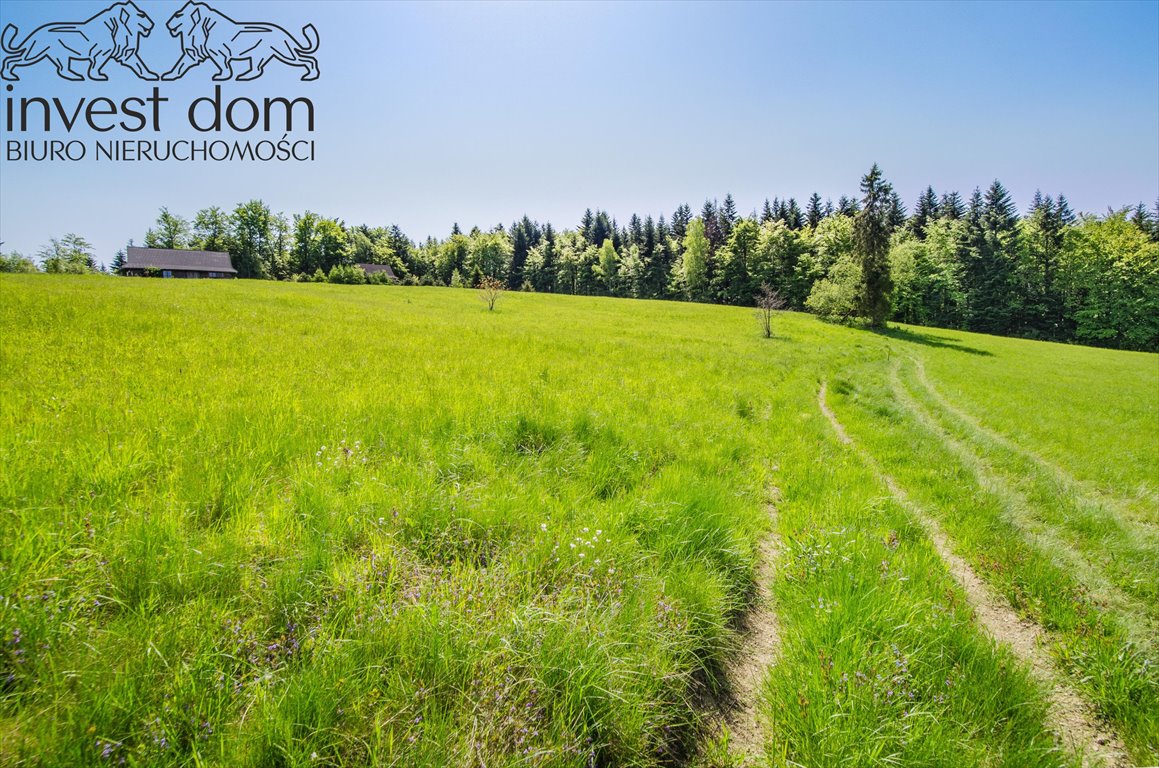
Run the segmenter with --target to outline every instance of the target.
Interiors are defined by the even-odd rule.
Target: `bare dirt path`
[[[757,765],[762,759],[764,751],[764,729],[759,713],[760,686],[768,670],[778,657],[780,642],[779,627],[772,601],[771,585],[775,576],[775,562],[780,546],[775,532],[771,532],[758,544],[754,599],[750,608],[740,619],[737,627],[740,644],[738,650],[725,665],[726,688],[714,701],[717,712],[716,727],[727,726],[729,752],[744,765]],[[774,487],[766,507],[771,525],[775,526],[779,493]]]
[[[995,597],[968,563],[953,552],[948,538],[936,521],[910,497],[870,454],[854,442],[826,403],[826,382],[822,382],[818,395],[818,405],[842,443],[850,446],[884,483],[890,492],[922,525],[939,555],[964,592],[979,622],[992,638],[1006,646],[1031,669],[1043,683],[1049,701],[1048,724],[1062,743],[1081,754],[1086,765],[1103,765],[1126,768],[1130,765],[1125,746],[1115,733],[1095,717],[1090,706],[1075,693],[1056,670],[1042,646],[1045,631],[1035,623],[1021,619],[1005,600]]]

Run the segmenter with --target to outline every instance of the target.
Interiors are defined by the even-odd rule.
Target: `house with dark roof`
[[[355,265],[362,269],[365,274],[370,275],[380,273],[384,273],[387,279],[393,281],[397,281],[397,277],[390,265],[384,264],[359,263]]]
[[[238,272],[233,268],[229,253],[209,251],[128,247],[120,271],[123,276],[156,276],[170,278],[235,278]]]

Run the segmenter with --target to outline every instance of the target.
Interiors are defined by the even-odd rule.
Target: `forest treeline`
[[[1065,197],[1037,194],[1023,215],[999,180],[967,197],[927,188],[909,211],[875,166],[863,180],[860,197],[841,197],[835,204],[814,193],[802,206],[795,198],[766,200],[760,210],[742,216],[731,196],[705,202],[698,212],[683,203],[668,216],[632,216],[622,224],[602,210],[587,210],[574,228],[561,229],[525,217],[508,225],[462,231],[456,223],[447,238],[413,242],[397,227],[348,226],[341,220],[308,212],[287,217],[255,199],[228,210],[210,206],[188,219],[162,208],[153,228],[144,233],[143,246],[228,251],[241,278],[357,282],[364,279],[355,263],[389,263],[404,283],[472,287],[487,275],[516,290],[751,305],[763,285],[775,291],[789,308],[847,321],[869,317],[922,325],[1137,350],[1159,351],[1159,201],[1152,212],[1143,203],[1098,215],[1073,213]],[[41,251],[41,262],[47,271],[82,270],[94,261],[68,237]],[[32,262],[13,255],[5,260],[5,269]]]

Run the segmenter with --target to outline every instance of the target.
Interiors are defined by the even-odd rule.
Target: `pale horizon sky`
[[[526,216],[562,228],[575,226],[586,208],[604,208],[623,223],[633,213],[670,216],[676,205],[733,195],[741,212],[759,209],[765,198],[856,195],[860,176],[876,161],[910,208],[926,185],[965,196],[999,178],[1024,212],[1035,190],[1067,196],[1076,211],[1098,212],[1159,198],[1159,3],[496,3],[271,2],[219,0],[211,4],[238,20],[277,22],[300,39],[302,25],[313,22],[320,34],[318,81],[299,82],[302,71],[273,61],[258,82],[224,84],[226,96],[306,96],[315,102],[317,159],[314,163],[28,163],[8,160],[8,140],[46,138],[42,133],[10,134],[0,112],[0,238],[3,250],[32,254],[50,239],[74,231],[90,240],[104,263],[132,237],[139,243],[162,205],[191,219],[199,208],[260,198],[287,216],[309,210],[356,224],[399,225],[413,240],[447,236],[453,223],[487,228]],[[72,109],[79,98],[146,96],[153,87],[116,63],[107,66],[108,82],[67,83],[43,62],[23,68],[7,97],[56,96]],[[101,2],[3,0],[0,25],[16,24],[18,41],[42,23],[84,20],[107,5]],[[157,84],[171,101],[165,132],[115,138],[181,138],[185,103],[213,92],[210,64],[201,64],[178,82]],[[156,24],[140,54],[159,73],[176,61],[180,48],[163,27],[181,0],[136,0]],[[56,130],[51,138],[94,139],[90,132]]]

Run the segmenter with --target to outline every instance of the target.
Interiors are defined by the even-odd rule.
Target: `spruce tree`
[[[1020,294],[1016,303],[1021,315],[1013,320],[1012,325],[1019,333],[1039,338],[1064,339],[1063,297],[1058,289],[1058,275],[1064,241],[1064,227],[1056,205],[1050,196],[1045,197],[1037,190],[1022,231],[1022,251],[1024,258],[1018,266],[1016,286]]]
[[[902,201],[900,196],[896,191],[892,191],[887,209],[887,220],[890,233],[904,226],[906,222],[906,209]]]
[[[821,198],[819,194],[815,192],[811,196],[807,205],[805,215],[808,226],[815,228],[826,215],[822,206]]]
[[[531,221],[528,216],[524,215],[521,220],[513,224],[511,228],[512,248],[512,259],[508,277],[508,289],[513,290],[521,290],[524,280],[524,267],[530,250],[538,244],[542,236],[538,223]]]
[[[1140,201],[1135,207],[1132,212],[1131,221],[1140,231],[1149,236],[1152,234],[1151,218],[1150,213],[1145,204]]]
[[[725,202],[718,210],[718,220],[719,240],[718,249],[727,243],[738,220],[735,204],[732,200],[731,195],[727,195]]]
[[[860,210],[854,220],[854,242],[862,270],[860,309],[872,327],[884,327],[889,311],[889,298],[892,287],[889,262],[890,226],[891,211],[896,204],[892,188],[884,179],[876,162],[862,180],[860,188],[863,194]]]
[[[837,212],[842,215],[853,217],[859,212],[859,205],[857,201],[842,195],[839,199],[837,206]]]
[[[721,218],[715,201],[706,200],[702,209],[700,218],[704,226],[704,234],[708,241],[710,254],[714,254],[723,244],[724,240],[721,234],[720,225]]]
[[[729,231],[738,223],[739,219],[735,202],[731,193],[727,193],[721,211],[724,220],[728,222]]]
[[[954,191],[943,194],[939,207],[939,219],[960,220],[966,215],[966,208],[962,201],[958,192]]]
[[[643,222],[637,214],[633,213],[629,221],[626,240],[627,244],[641,246],[644,239],[644,231]]]
[[[785,214],[785,224],[792,230],[798,230],[802,228],[804,224],[804,216],[796,200],[791,197],[786,205]]]
[[[678,206],[672,217],[671,226],[672,236],[678,244],[682,244],[684,238],[687,233],[687,227],[692,218],[690,206],[686,204]]]
[[[767,197],[764,202],[760,220],[762,224],[771,221],[774,217],[773,210]]]
[[[925,229],[928,223],[938,217],[939,213],[938,199],[932,187],[928,186],[926,190],[919,196],[914,213],[910,220],[910,230],[921,240],[925,240]]]
[[[976,188],[967,213],[966,251],[964,255],[963,285],[967,294],[967,329],[985,333],[1001,334],[1008,333],[1019,312],[1014,289],[1014,267],[1018,254],[1017,215],[1009,194],[996,179],[983,196]]]

